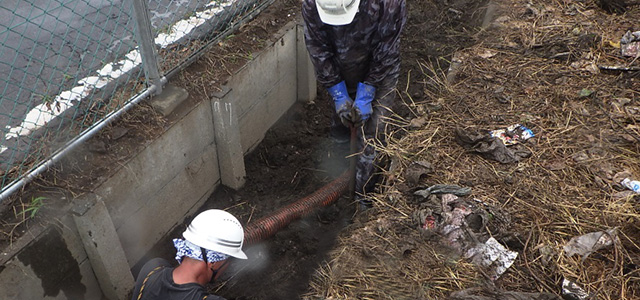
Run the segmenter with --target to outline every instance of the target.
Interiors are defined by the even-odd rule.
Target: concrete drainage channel
[[[246,157],[247,171],[247,184],[238,191],[225,188],[218,189],[200,209],[224,209],[237,216],[245,226],[245,240],[244,251],[249,255],[249,260],[233,260],[229,268],[218,281],[208,286],[209,291],[230,300],[249,299],[299,299],[307,290],[316,270],[322,267],[335,247],[337,235],[351,223],[355,206],[344,193],[347,189],[349,175],[344,171],[349,163],[345,158],[335,159],[331,166],[321,161],[331,159],[324,155],[331,146],[325,132],[317,126],[312,136],[307,135],[306,120],[292,108],[288,114],[294,121],[287,116],[271,129],[259,147]],[[160,257],[172,262],[176,253],[171,239],[179,237],[189,224],[189,218],[161,240],[141,263],[151,258]],[[282,149],[293,160],[278,160]],[[317,114],[316,106],[304,110],[309,114]],[[140,264],[131,269],[133,274],[139,274]],[[315,148],[308,152],[297,150]],[[309,142],[297,147],[300,141]],[[310,143],[316,147],[308,147]]]
[[[268,129],[297,101],[306,102],[315,99],[316,89],[312,68],[303,42],[301,25],[291,22],[279,32],[275,41],[229,79],[224,91],[190,109],[160,137],[153,141],[125,165],[89,193],[74,200],[55,221],[48,224],[36,225],[0,253],[0,299],[126,299],[135,280],[130,270],[165,236],[201,208],[214,191],[222,185],[234,189],[243,187],[245,175],[244,155],[252,151],[262,140]]]

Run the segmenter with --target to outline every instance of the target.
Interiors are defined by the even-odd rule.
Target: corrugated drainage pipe
[[[318,207],[322,206],[326,206],[332,203],[348,190],[349,185],[350,171],[346,170],[342,175],[307,197],[301,199],[282,208],[274,213],[249,224],[245,230],[244,241],[245,245],[250,245],[270,237],[289,224],[293,221],[306,215]]]
[[[355,166],[353,162],[355,158],[351,157],[352,162],[349,169],[335,179],[312,194],[293,203],[292,203],[269,215],[249,224],[245,229],[244,244],[250,245],[270,237],[289,224],[293,221],[308,214],[316,208],[329,205],[350,189],[350,182],[353,177]],[[355,128],[351,127],[351,146],[353,154],[356,140]]]

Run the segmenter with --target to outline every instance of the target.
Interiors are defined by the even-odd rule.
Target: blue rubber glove
[[[354,121],[359,124],[364,123],[368,119],[369,119],[372,113],[372,102],[375,96],[376,87],[362,83],[359,83],[357,89],[356,98],[354,104],[354,113],[355,111]]]
[[[353,102],[348,93],[345,81],[343,81],[329,88],[328,91],[334,101],[335,105],[335,109],[342,122],[345,126],[349,126],[352,122],[351,113]]]

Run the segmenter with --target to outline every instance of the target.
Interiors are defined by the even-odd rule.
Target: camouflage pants
[[[356,129],[357,137],[357,156],[355,178],[355,198],[361,203],[367,205],[371,205],[371,201],[364,198],[365,194],[373,191],[378,180],[378,168],[376,165],[376,160],[379,156],[374,145],[384,145],[386,136],[386,124],[383,120],[392,114],[391,110],[396,94],[395,88],[387,88],[389,89],[377,90],[374,101],[372,102],[373,110],[371,117],[360,127]],[[331,124],[333,131],[349,131],[341,122],[338,115],[334,112]],[[353,91],[352,97],[355,96],[355,91]]]

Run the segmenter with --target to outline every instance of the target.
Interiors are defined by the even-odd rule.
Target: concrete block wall
[[[247,152],[253,149],[263,138],[265,133],[264,129],[272,126],[287,110],[297,99],[297,88],[291,88],[297,85],[296,55],[297,51],[296,43],[297,39],[297,33],[294,27],[286,27],[278,33],[279,39],[275,42],[273,47],[267,49],[256,58],[262,63],[254,63],[246,65],[243,69],[230,80],[230,85],[235,87],[223,97],[233,99],[232,103],[237,109],[242,149]],[[271,101],[263,101],[267,98]]]
[[[116,174],[95,190],[95,194],[103,198],[124,248],[129,265],[134,265],[166,232],[182,221],[187,213],[204,202],[219,182],[219,172],[216,147],[214,141],[214,132],[210,102],[201,102],[157,139],[151,143]]]
[[[30,239],[26,245],[20,245],[19,251],[12,251],[12,257],[1,257],[8,260],[3,262],[0,268],[0,299],[54,299],[58,300],[69,299],[101,299],[102,292],[71,216],[64,216],[51,226],[34,226],[33,230],[15,243],[20,244],[25,240]]]
[[[184,111],[181,118],[113,174],[104,174],[108,178],[90,192],[74,200],[59,218],[33,227],[8,249],[0,251],[0,299],[123,299],[134,284],[130,270],[164,235],[197,211],[219,185],[224,184],[239,189],[244,182],[244,155],[251,151],[263,138],[266,132],[297,100],[310,101],[315,97],[315,78],[302,38],[302,26],[293,21],[278,32],[275,42],[259,53],[254,53],[255,58],[232,77],[221,93]]]

